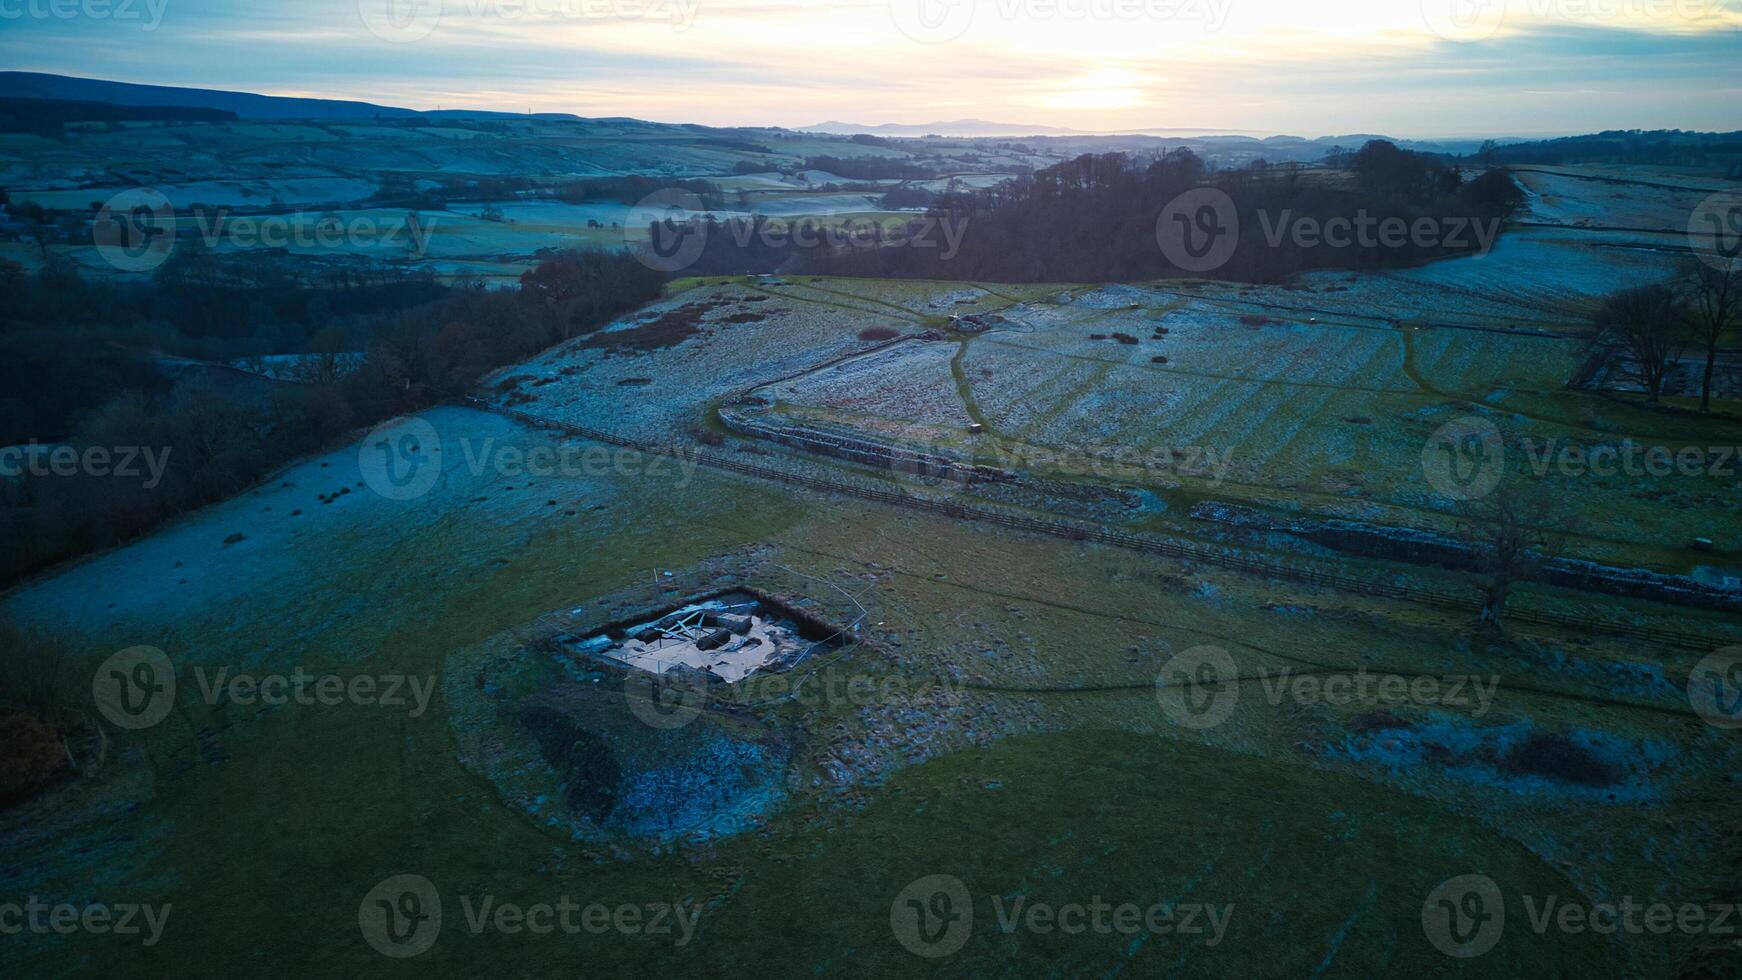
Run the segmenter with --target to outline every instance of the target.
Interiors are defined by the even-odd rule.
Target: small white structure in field
[[[620,642],[605,633],[569,643],[572,650],[657,674],[683,669],[707,673],[726,683],[735,683],[769,664],[789,663],[813,644],[799,634],[797,625],[778,618],[778,611],[765,610],[759,601],[728,602],[712,599],[683,606],[652,621],[627,628]]]

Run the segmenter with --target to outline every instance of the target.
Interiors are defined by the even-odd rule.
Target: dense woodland
[[[1548,140],[1486,146],[1480,155],[1486,163],[1519,165],[1562,165],[1582,163],[1630,164],[1734,168],[1742,164],[1742,131],[1727,133],[1704,133],[1675,130],[1653,131],[1613,131]]]
[[[177,106],[131,106],[89,101],[0,97],[0,132],[25,132],[58,139],[69,125],[96,123],[116,124],[146,121],[173,122],[234,122],[237,118],[235,113],[218,109]]]
[[[814,256],[807,270],[845,274],[1004,281],[1127,281],[1178,275],[1157,246],[1156,220],[1170,200],[1197,187],[1215,187],[1229,194],[1238,210],[1241,233],[1235,255],[1212,275],[1240,281],[1275,282],[1304,269],[1407,266],[1474,248],[1449,246],[1298,247],[1291,239],[1272,245],[1263,229],[1283,219],[1354,217],[1363,212],[1377,219],[1493,219],[1511,214],[1523,195],[1504,173],[1488,172],[1471,179],[1435,158],[1375,140],[1345,161],[1355,178],[1345,184],[1290,168],[1255,168],[1213,173],[1190,151],[1180,150],[1142,166],[1121,153],[1086,155],[990,190],[940,196],[927,213],[965,229],[959,254],[947,259],[940,226],[929,231],[935,247],[848,250]]]
[[[298,455],[326,448],[362,426],[469,391],[481,374],[598,327],[657,295],[664,278],[625,254],[592,252],[555,255],[524,275],[519,290],[439,284],[432,278],[361,262],[294,271],[269,257],[218,258],[192,250],[165,263],[149,282],[125,284],[85,279],[72,265],[54,261],[34,275],[6,262],[0,272],[0,444],[66,443],[76,447],[146,447],[169,461],[160,486],[117,476],[0,476],[0,581],[10,582],[49,564],[135,537],[169,516],[235,494]],[[268,380],[208,363],[269,353],[307,353],[310,370],[298,384]],[[340,372],[333,354],[359,351],[367,355],[357,371]]]
[[[169,462],[163,485],[148,490],[136,479],[23,475],[0,479],[0,580],[12,581],[46,565],[138,535],[166,517],[238,492],[291,458],[330,445],[361,426],[468,391],[483,373],[589,331],[656,296],[665,277],[622,253],[568,253],[546,259],[507,291],[441,283],[431,275],[354,257],[313,260],[269,253],[215,254],[190,241],[144,282],[90,280],[64,261],[50,260],[34,274],[7,263],[0,273],[0,445],[37,443],[168,448]],[[1213,172],[1188,150],[1141,162],[1117,153],[1083,156],[989,190],[937,195],[913,232],[934,247],[834,247],[762,234],[767,222],[713,225],[694,273],[785,271],[1006,281],[1118,281],[1177,275],[1156,244],[1156,218],[1168,201],[1192,188],[1219,187],[1236,202],[1244,230],[1238,249],[1218,277],[1273,282],[1305,268],[1408,265],[1449,253],[1445,247],[1299,248],[1292,241],[1273,246],[1260,231],[1259,213],[1302,217],[1499,218],[1513,211],[1522,195],[1508,176],[1490,171],[1471,179],[1439,159],[1375,142],[1335,163],[1352,177],[1333,180],[1285,167]],[[560,190],[564,200],[628,200],[671,184],[632,176],[576,182]],[[300,383],[272,381],[214,365],[274,354],[307,354]],[[810,162],[860,180],[904,175],[900,161],[832,158]],[[384,196],[515,191],[510,187],[423,189],[407,183],[384,188]],[[939,221],[966,229],[958,254],[948,257]],[[713,199],[715,186],[694,180],[675,186]],[[360,369],[339,370],[340,354],[364,353]]]
[[[1233,258],[1209,276],[1240,281],[1276,282],[1307,269],[1400,267],[1474,251],[1480,244],[1465,222],[1504,219],[1523,202],[1523,193],[1506,173],[1488,170],[1472,177],[1434,156],[1402,150],[1388,142],[1377,141],[1330,163],[1353,175],[1345,180],[1291,167],[1258,166],[1216,173],[1187,149],[1142,163],[1122,153],[1088,154],[986,190],[909,197],[890,191],[895,200],[929,203],[925,220],[912,224],[911,243],[896,247],[819,247],[818,221],[802,225],[796,242],[784,222],[758,218],[727,223],[705,218],[705,250],[691,271],[709,274],[776,272],[1013,282],[1133,281],[1181,275],[1157,246],[1156,221],[1169,201],[1195,188],[1217,188],[1228,194],[1237,208],[1241,233]],[[1457,242],[1300,247],[1290,236],[1274,244],[1264,231],[1287,220],[1353,218],[1363,214],[1375,219],[1432,220],[1437,228],[1464,232]],[[961,231],[960,250],[952,256],[945,228]]]

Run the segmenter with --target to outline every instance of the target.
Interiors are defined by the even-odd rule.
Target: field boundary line
[[[699,449],[638,440],[489,403],[472,395],[463,400],[469,407],[510,417],[536,429],[553,429],[594,441],[822,492],[838,494],[962,520],[988,524],[1075,541],[1085,541],[1187,561],[1196,561],[1264,576],[1282,578],[1373,597],[1408,601],[1439,608],[1474,613],[1482,607],[1475,590],[1454,591],[1380,581],[1246,554],[1214,545],[1119,531],[1082,523],[1032,517],[952,500],[940,500],[790,472]],[[1536,625],[1617,634],[1692,650],[1708,650],[1726,643],[1726,639],[1669,628],[1606,620],[1516,605],[1508,607],[1507,618]]]

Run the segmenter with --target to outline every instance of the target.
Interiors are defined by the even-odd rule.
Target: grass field
[[[27,622],[75,631],[93,659],[123,645],[156,644],[183,666],[186,694],[163,725],[123,739],[106,771],[5,816],[5,887],[56,899],[170,902],[173,916],[160,944],[142,951],[117,937],[37,940],[5,950],[22,975],[58,975],[121,963],[203,977],[282,968],[386,976],[429,967],[379,957],[358,934],[357,907],[372,886],[395,873],[421,873],[437,885],[447,911],[437,947],[444,967],[544,973],[554,962],[613,973],[718,966],[725,975],[829,969],[994,974],[1018,952],[1097,972],[1294,975],[1317,966],[1499,975],[1524,956],[1578,973],[1658,972],[1687,952],[1687,943],[1509,932],[1500,955],[1460,964],[1439,958],[1417,922],[1424,894],[1446,877],[1479,869],[1518,897],[1700,899],[1722,851],[1709,802],[1736,763],[1735,744],[1693,719],[1677,686],[1696,655],[1595,637],[1472,642],[1455,616],[1062,542],[1010,537],[708,473],[528,478],[467,465],[484,440],[530,449],[552,438],[475,411],[441,410],[426,417],[442,436],[444,477],[425,498],[397,503],[360,488],[323,506],[315,498],[360,482],[355,449],[300,463],[275,483],[12,594],[7,610]],[[782,744],[779,801],[742,833],[696,834],[673,844],[622,833],[575,837],[559,774],[537,762],[509,771],[480,760],[530,755],[518,704],[525,693],[596,680],[517,644],[518,631],[549,610],[632,607],[727,579],[809,594],[830,607],[840,586],[869,609],[863,644],[815,673],[907,682],[894,697],[824,697],[703,719]],[[1387,708],[1426,741],[1455,730],[1503,739],[1522,730],[1571,733],[1614,755],[1619,775],[1607,791],[1385,748],[1362,720],[1373,708],[1271,698],[1261,678],[1323,670],[1496,675],[1500,686],[1488,711],[1428,704]],[[434,678],[426,712],[357,704],[262,707],[201,700],[195,668]],[[1086,903],[1234,905],[1220,943],[1161,933],[1067,942],[1057,933],[1000,930],[996,915],[1011,902]],[[674,903],[702,910],[690,943],[653,935],[472,933],[460,902]],[[977,924],[961,953],[935,962],[911,956],[890,932],[890,904],[912,879],[951,874],[970,888]],[[1178,725],[1157,700],[1154,677],[1172,654],[1207,643],[1227,649],[1246,678],[1229,720],[1208,730]],[[606,673],[582,723],[597,737],[630,739],[641,729]],[[620,764],[648,779],[673,763],[619,751]],[[941,680],[947,697],[907,694]]]
[[[1733,615],[1524,583],[1518,605],[1711,636],[1706,650],[1523,623],[1483,632],[1462,612],[947,518],[590,443],[478,408],[443,406],[416,416],[432,479],[403,495],[379,479],[380,435],[292,464],[249,492],[184,517],[139,541],[36,578],[0,598],[7,616],[72,643],[64,678],[82,697],[104,683],[98,664],[125,647],[159,647],[177,668],[173,710],[154,727],[117,731],[101,768],[0,814],[0,899],[168,905],[162,940],[46,933],[0,936],[4,975],[468,974],[1002,976],[1039,961],[1056,976],[1518,976],[1669,976],[1693,963],[1733,965],[1733,937],[1533,928],[1541,903],[1717,903],[1733,893],[1739,742],[1694,712],[1687,682],[1703,656],[1738,639]],[[1520,229],[1492,256],[1372,275],[1322,271],[1276,287],[1180,280],[1107,286],[751,277],[680,279],[649,307],[487,378],[485,404],[810,477],[986,503],[1312,562],[1369,579],[1477,595],[1470,576],[1243,537],[1188,517],[1193,502],[1227,499],[1286,513],[1447,528],[1451,509],[1423,473],[1423,450],[1447,420],[1485,418],[1507,437],[1507,480],[1530,474],[1525,440],[1742,445],[1737,405],[1709,419],[1564,387],[1583,360],[1588,308],[1609,287],[1663,274],[1661,255],[1601,247],[1593,229]],[[776,597],[837,632],[841,647],[695,702],[650,701],[637,679],[575,653],[559,639],[743,587]],[[1741,541],[1736,476],[1595,477],[1553,471],[1543,484],[1573,510],[1604,515],[1572,539],[1576,555],[1681,573],[1731,571]],[[780,418],[1019,468],[1045,492],[959,487],[735,436],[721,416],[748,395]],[[1493,950],[1466,960],[1445,955],[1431,921],[1440,884],[1474,873],[1500,890],[1507,920]],[[582,212],[529,203],[510,226],[470,218],[440,260],[453,269],[511,269],[512,238],[565,234]],[[412,931],[429,951],[402,959],[377,952],[380,889],[403,874],[426,878],[443,916]],[[403,683],[403,704],[362,697],[272,705],[214,681],[217,673]],[[909,897],[936,912],[937,881],[960,890],[952,952],[912,942]],[[1074,933],[1060,928],[1075,910],[1125,906],[1171,925]],[[575,933],[529,931],[513,910],[561,903],[604,911]],[[269,127],[295,144],[384,138],[374,127]],[[1591,183],[1549,176],[1532,190],[1571,217]],[[1215,473],[1129,464],[1188,448],[1215,450]],[[1402,696],[1336,698],[1333,683],[1388,678]],[[1601,274],[1556,278],[1541,265],[1598,255]],[[1221,665],[1209,697],[1181,664],[1207,655]],[[953,329],[952,313],[996,317],[984,333]],[[417,138],[469,151],[476,138],[430,130]],[[1011,920],[1015,903],[1064,917]],[[1704,532],[1719,554],[1686,547]]]
[[[1654,409],[1629,399],[1566,388],[1588,354],[1589,329],[1569,307],[1553,332],[1543,328],[1489,329],[1484,322],[1412,322],[1359,311],[1346,296],[1367,286],[1342,278],[1341,287],[1256,287],[1168,282],[1116,287],[1011,287],[797,277],[771,284],[748,280],[682,281],[659,311],[706,305],[702,334],[681,344],[616,357],[591,349],[556,350],[529,364],[539,381],[519,387],[513,401],[538,414],[648,437],[704,425],[711,407],[749,391],[764,396],[782,418],[1083,478],[1142,487],[1176,504],[1155,520],[1180,533],[1194,533],[1183,512],[1204,497],[1242,500],[1286,510],[1425,527],[1451,527],[1454,504],[1424,477],[1423,453],[1441,426],[1463,418],[1487,421],[1506,438],[1506,471],[1539,480],[1575,514],[1604,514],[1578,528],[1576,554],[1685,574],[1714,561],[1689,546],[1695,537],[1712,537],[1727,554],[1742,547],[1735,520],[1742,469],[1723,463],[1725,448],[1742,445],[1742,412],[1726,402],[1715,419]],[[1631,446],[1700,451],[1704,465],[1688,472],[1596,474],[1557,462],[1563,452]],[[994,312],[1005,320],[989,332],[905,343],[839,364],[835,358],[871,347],[849,333],[872,326],[911,333],[937,328],[954,312]],[[686,378],[682,390],[638,386],[598,399],[624,378]],[[1177,451],[1211,463],[1195,468],[1175,464]],[[983,423],[984,434],[969,435],[969,421]],[[1434,286],[1417,284],[1426,304]]]

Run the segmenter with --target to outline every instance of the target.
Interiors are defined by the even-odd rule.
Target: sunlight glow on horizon
[[[359,100],[410,106],[577,113],[723,125],[805,125],[823,121],[924,123],[963,117],[1101,131],[1188,127],[1318,135],[1383,130],[1406,135],[1545,132],[1624,127],[1742,128],[1734,63],[1742,48],[1742,0],[1505,0],[1505,16],[1482,21],[1502,0],[1346,0],[1321,5],[1275,0],[782,0],[445,0],[417,37],[383,37],[364,23],[390,0],[317,0],[264,12],[211,0],[179,0],[153,31],[115,21],[10,20],[0,46],[9,67],[132,81]],[[1471,12],[1476,26],[1464,36],[1458,14]]]

